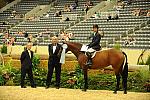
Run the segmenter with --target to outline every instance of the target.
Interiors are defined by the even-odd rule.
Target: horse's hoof
[[[87,90],[86,89],[82,89],[82,91],[86,92]]]
[[[112,92],[115,94],[117,94],[117,91]]]

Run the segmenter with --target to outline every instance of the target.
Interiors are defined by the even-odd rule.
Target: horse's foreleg
[[[120,81],[120,74],[119,74],[117,75],[116,76],[117,82],[115,92],[114,90],[115,95],[119,89]]]
[[[85,68],[84,70],[83,68],[84,76],[84,87],[83,91],[86,91],[88,87],[88,82],[86,81],[88,81],[87,68]]]

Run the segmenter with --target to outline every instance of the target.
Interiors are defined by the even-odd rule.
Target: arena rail
[[[144,70],[149,71],[149,66],[147,65],[136,65],[130,64],[128,65],[129,67],[128,71],[131,72],[135,71]],[[111,66],[109,66],[104,69],[108,70],[113,70]]]

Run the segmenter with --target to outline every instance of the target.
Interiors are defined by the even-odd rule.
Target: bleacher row
[[[26,43],[27,41],[21,36],[16,35],[16,33],[20,30],[25,30],[27,33],[35,35],[39,33],[40,32],[44,32],[48,29],[53,32],[57,34],[60,30],[65,29],[67,25],[68,27],[69,28],[65,31],[71,32],[74,34],[75,38],[74,40],[69,40],[73,42],[78,42],[82,43],[87,44],[91,41],[88,38],[92,32],[92,25],[94,24],[98,24],[100,29],[100,30],[104,31],[104,36],[101,41],[102,47],[112,47],[117,43],[118,43],[124,48],[145,49],[149,49],[150,47],[149,36],[150,38],[150,24],[147,25],[138,30],[131,34],[127,34],[129,30],[131,30],[135,28],[136,27],[141,25],[141,23],[146,23],[149,19],[150,21],[150,17],[142,16],[133,16],[132,11],[137,8],[140,8],[145,10],[149,10],[150,8],[150,1],[148,0],[134,0],[134,2],[129,5],[125,5],[124,9],[120,9],[119,12],[119,18],[120,19],[107,21],[105,17],[95,18],[89,18],[80,22],[75,25],[71,27],[70,26],[71,23],[75,23],[76,21],[77,20],[73,20],[62,22],[61,21],[61,17],[54,17],[54,13],[58,10],[62,10],[62,14],[73,15],[77,15],[77,19],[84,18],[84,14],[85,12],[83,11],[86,0],[79,0],[79,6],[72,12],[65,12],[63,11],[64,7],[64,5],[68,4],[69,5],[74,3],[74,0],[57,0],[57,4],[41,17],[35,20],[31,20],[24,21],[17,25],[11,29],[9,30],[15,35],[13,36],[17,36],[17,42],[14,43],[17,45],[22,45]],[[35,0],[23,0],[19,3],[18,3],[11,8],[7,10],[2,13],[0,13],[0,17],[2,20],[0,23],[4,20],[10,16],[10,11],[16,7],[21,11],[16,11],[19,12],[23,12],[23,15],[24,14],[31,10],[39,4],[40,3]],[[125,40],[126,40],[124,36],[123,35],[131,36],[136,40],[135,45],[124,45]],[[48,40],[46,40],[43,42],[38,43],[38,45],[47,45],[51,42]],[[101,2],[99,1],[101,0],[91,0],[94,4],[94,6]],[[112,12],[116,12],[114,11],[116,10],[112,9],[107,13]],[[48,12],[49,16],[49,18],[45,17],[45,16]],[[0,29],[3,29],[5,26],[1,26]],[[10,22],[15,20],[9,19],[10,25]],[[1,41],[4,38],[0,38]],[[18,21],[18,19],[14,19],[17,21]],[[119,40],[117,40],[118,38],[119,36]],[[44,36],[47,37],[49,36]]]
[[[84,5],[86,2],[86,0],[79,0],[78,5],[78,6],[74,11],[70,12],[64,12],[64,5],[67,5],[74,4],[74,0],[57,0],[57,5],[51,8],[47,13],[43,14],[43,16],[37,19],[33,20],[28,20],[23,22],[18,25],[17,25],[10,30],[11,32],[11,33],[15,34],[19,31],[17,30],[23,30],[30,34],[36,35],[37,34],[40,32],[45,32],[47,29],[53,33],[57,33],[56,34],[61,30],[66,28],[66,26],[70,26],[71,23],[75,23],[77,19],[78,21],[79,19],[85,17],[82,15],[86,12],[82,9],[84,9]],[[61,19],[62,19],[61,15],[60,17],[56,17],[55,18],[54,13],[59,10],[60,12],[60,10],[62,11],[62,15],[74,16],[74,14],[77,18],[76,20],[72,19],[71,20],[62,22]],[[14,44],[24,44],[27,42],[21,37],[17,38],[18,41]],[[97,0],[94,0],[92,1],[95,6],[97,4],[101,1]],[[45,42],[47,41],[46,39],[44,43],[39,43],[39,45],[46,45],[50,42]],[[45,15],[46,15],[49,14],[49,17],[45,17]]]
[[[40,32],[44,31],[48,29],[51,31],[55,31],[60,30],[64,28],[71,23],[73,23],[76,21],[74,20],[67,21],[65,22],[61,22],[62,17],[61,16],[59,17],[55,17],[54,14],[57,10],[61,11],[59,10],[63,11],[64,7],[64,5],[68,4],[72,4],[75,2],[72,0],[58,0],[57,7],[56,5],[53,9],[52,7],[51,10],[44,14],[43,15],[43,16],[39,18],[41,19],[34,21],[26,21],[12,29],[11,31],[15,33],[16,32],[19,30],[21,30],[25,29],[26,32],[27,30],[27,32],[32,34],[36,34]],[[82,11],[83,5],[85,2],[85,0],[81,0],[80,2],[79,0],[79,7],[76,8],[75,11],[71,12],[62,12],[62,14],[68,14],[69,17],[69,14],[74,14],[77,15],[75,14],[79,15],[76,17],[83,17],[80,12],[84,12]],[[44,16],[48,13],[49,15],[49,17],[48,18]],[[94,2],[96,2],[95,0]]]
[[[146,10],[150,9],[150,1],[142,0],[136,0],[130,5],[126,5],[124,9],[120,9],[119,12],[119,19],[115,20],[111,20],[107,22],[106,18],[101,18],[97,19],[93,18],[90,18],[85,21],[83,21],[75,26],[67,30],[75,34],[75,35],[80,42],[87,43],[91,41],[92,40],[87,40],[86,36],[90,36],[91,31],[92,29],[92,25],[94,24],[98,24],[100,29],[100,30],[104,31],[105,34],[101,41],[102,46],[105,46],[110,48],[117,44],[118,43],[120,44],[122,48],[126,48],[141,49],[150,49],[149,35],[150,33],[150,25],[148,25],[137,31],[136,30],[134,34],[129,34],[129,35],[126,33],[130,30],[135,28],[134,27],[142,25],[140,24],[142,23],[146,23],[149,19],[150,21],[150,17],[142,16],[134,16],[132,15],[132,11],[137,8],[140,8]],[[127,36],[132,37],[136,40],[135,45],[125,45],[125,40],[127,39],[124,39],[123,35],[127,35]],[[77,41],[75,40],[71,40],[72,42]],[[117,40],[115,39],[119,38],[119,40]],[[110,11],[114,11],[116,10],[112,10]]]
[[[22,21],[24,20],[20,17],[22,16],[23,18],[25,14],[30,11],[35,7],[38,5],[47,4],[51,4],[49,3],[53,1],[51,0],[21,0],[21,2],[19,2],[16,4],[12,6],[8,9],[4,11],[1,13],[0,14],[0,32],[2,32],[10,28],[10,27],[15,25],[21,22]],[[17,17],[12,18],[12,13],[13,11],[17,11],[16,12]]]

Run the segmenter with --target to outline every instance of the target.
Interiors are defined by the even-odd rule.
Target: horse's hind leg
[[[126,61],[124,67],[123,65],[123,70],[121,74],[122,76],[122,83],[124,91],[124,94],[127,94],[127,85],[128,71],[128,66],[127,59],[127,55],[123,52],[124,55],[126,60],[124,61]]]
[[[116,94],[119,89],[120,81],[120,74],[118,74],[117,76],[116,74],[117,85],[116,83],[116,88],[114,92]]]
[[[124,94],[127,94],[127,77],[123,75],[122,76],[122,87],[123,85]]]
[[[124,92],[124,94],[127,94],[127,84],[128,72],[128,67],[127,62],[126,64],[123,71],[121,75],[122,75],[122,84]]]

